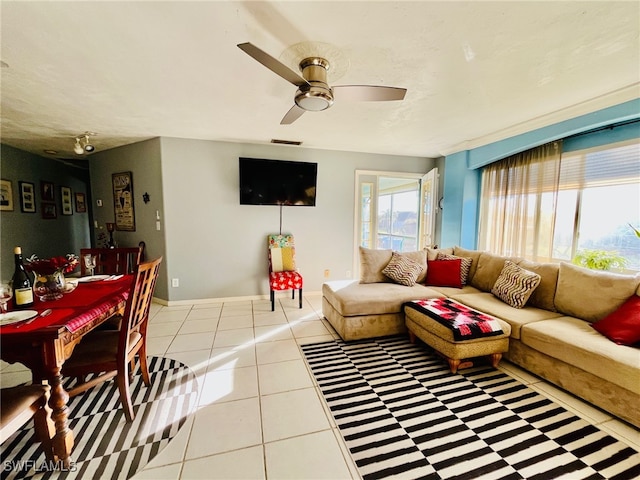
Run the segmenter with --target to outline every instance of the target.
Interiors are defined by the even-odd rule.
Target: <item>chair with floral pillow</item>
[[[273,234],[268,236],[269,258],[269,275],[270,295],[272,310],[275,311],[275,291],[292,290],[292,299],[295,298],[295,290],[299,290],[299,308],[302,308],[302,294],[303,278],[297,270],[295,263],[295,254],[294,237],[290,234]]]

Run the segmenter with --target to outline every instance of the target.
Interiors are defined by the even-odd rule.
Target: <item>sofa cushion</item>
[[[617,345],[595,331],[589,323],[577,318],[564,316],[553,319],[528,324],[522,328],[521,335],[522,343],[538,351],[595,375],[636,393],[640,395],[640,383],[638,379],[638,367],[640,363],[640,350],[632,347]]]
[[[554,301],[559,270],[559,264],[555,263],[539,263],[526,260],[521,260],[518,264],[520,267],[540,275],[541,279],[540,283],[529,298],[527,305],[552,311],[556,311]]]
[[[633,295],[619,308],[604,318],[592,324],[594,329],[612,341],[618,344],[631,346],[640,343],[640,296]]]
[[[470,283],[477,269],[479,258],[482,252],[477,250],[470,250],[457,246],[453,247],[453,255],[461,257],[471,258],[472,261],[467,280],[468,283]]]
[[[441,249],[433,248],[427,248],[429,247],[425,248],[427,255],[427,260],[436,260],[437,258],[438,253],[442,253],[451,255],[452,253],[453,255],[453,248],[439,248]]]
[[[540,282],[540,275],[529,271],[522,268],[510,261],[506,260],[502,271],[490,292],[512,307],[520,309],[524,307],[527,301]]]
[[[452,260],[428,260],[427,274],[425,284],[427,285],[462,288],[461,277],[461,259],[454,259]]]
[[[386,250],[370,249],[363,247],[359,247],[360,259],[360,283],[368,284],[369,283],[375,283],[388,282],[391,280],[383,274],[382,271],[390,261],[392,256],[392,250]]]
[[[423,266],[410,258],[397,252],[393,252],[391,260],[381,272],[396,283],[407,286],[412,286],[415,284],[418,277],[422,272]]]
[[[374,283],[391,282],[391,279],[381,272],[388,264],[391,259],[393,251],[389,249],[370,249],[359,246],[360,260],[360,283]],[[427,270],[426,257],[427,253],[424,249],[418,251],[400,252],[405,256],[422,265],[423,269],[416,281],[421,284],[426,277],[426,268]]]
[[[515,264],[518,261],[512,258],[495,255],[487,252],[482,252],[478,259],[478,265],[474,274],[470,281],[471,285],[485,292],[490,292],[503,269],[505,260],[512,260]]]
[[[505,303],[490,293],[484,292],[480,293],[471,293],[453,294],[449,297],[463,304],[480,311],[507,321],[512,326],[511,337],[519,339],[522,326],[534,322],[562,316],[562,314],[528,306],[521,309],[514,308]]]
[[[556,308],[559,312],[591,322],[599,320],[618,309],[626,300],[634,294],[640,283],[640,277],[591,270],[564,262],[560,264],[555,301]]]
[[[356,280],[326,281],[322,287],[323,296],[340,315],[345,316],[376,315],[402,312],[402,303],[410,300],[428,298],[441,298],[445,296],[440,293],[417,283],[411,287],[390,283],[379,283],[361,284]]]
[[[460,257],[453,255],[438,253],[436,260],[454,260],[458,259],[461,261],[460,266],[460,270],[461,284],[465,286],[468,282],[468,278],[470,270],[472,263],[472,258],[468,257]]]

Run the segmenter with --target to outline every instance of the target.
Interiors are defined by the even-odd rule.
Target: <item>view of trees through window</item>
[[[412,190],[379,194],[378,201],[378,236],[377,249],[392,249],[398,251],[414,251],[418,249],[418,223],[419,201],[419,182],[415,181],[410,186]]]

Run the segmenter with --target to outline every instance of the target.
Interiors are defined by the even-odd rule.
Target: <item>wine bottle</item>
[[[13,298],[14,307],[17,309],[22,309],[32,307],[34,303],[33,287],[31,279],[24,266],[22,256],[21,247],[17,246],[14,250],[14,255],[15,267],[14,274],[12,278]]]

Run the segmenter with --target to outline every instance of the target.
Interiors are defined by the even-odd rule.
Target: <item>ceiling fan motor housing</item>
[[[329,62],[323,58],[315,57],[311,57],[305,59],[300,62],[300,69],[304,78],[308,81],[309,85],[302,85],[296,93],[295,99],[295,103],[301,108],[308,111],[321,111],[330,107],[333,103],[333,91],[328,85],[326,81],[327,72],[329,68]]]

